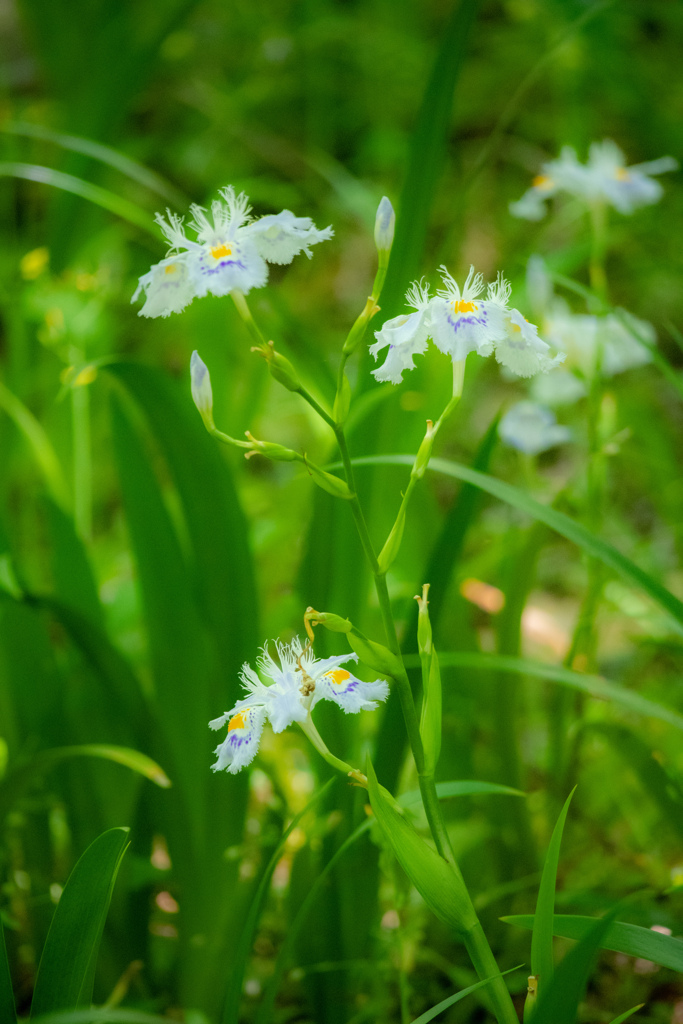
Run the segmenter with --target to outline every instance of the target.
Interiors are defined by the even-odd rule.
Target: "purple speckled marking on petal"
[[[235,260],[223,259],[217,265],[212,268],[206,265],[203,257],[200,261],[200,269],[203,274],[211,276],[221,272],[224,268],[234,267],[243,270],[247,269],[245,264],[241,259]]]
[[[456,320],[453,320],[452,316],[449,312],[447,319],[456,334],[461,325],[477,325],[483,327],[487,325],[487,316],[485,308],[480,317],[469,317],[458,316]]]

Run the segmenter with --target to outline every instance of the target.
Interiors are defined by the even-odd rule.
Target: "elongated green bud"
[[[350,621],[334,613],[320,612],[309,606],[306,610],[304,617],[305,626],[308,634],[313,640],[313,635],[310,627],[314,627],[318,625],[322,625],[327,629],[333,632],[340,633],[349,633],[353,627]]]
[[[260,454],[273,461],[289,462],[298,461],[303,461],[303,457],[295,451],[276,443],[258,440],[248,430],[244,433],[250,443],[250,449],[246,454],[246,458],[249,458],[256,454]]]
[[[419,606],[418,625],[418,646],[421,660],[423,688],[423,698],[420,730],[424,751],[426,774],[433,774],[440,757],[442,729],[442,689],[438,656],[432,642],[432,632],[428,609],[428,595],[429,584],[424,584],[421,597],[416,597]]]
[[[420,479],[424,476],[430,460],[436,433],[433,422],[427,419],[427,430],[419,448],[411,474],[415,478]]]
[[[386,573],[398,554],[402,541],[405,524],[405,512],[402,506],[393,527],[378,557],[379,572],[383,574]]]
[[[348,379],[344,373],[342,377],[341,385],[336,395],[333,410],[333,418],[338,425],[343,426],[347,420],[351,399],[351,387]]]
[[[383,675],[387,675],[394,679],[403,674],[404,670],[400,659],[387,648],[367,638],[354,628],[347,633],[347,639],[351,648],[368,667]]]
[[[375,244],[379,254],[391,251],[394,237],[395,225],[395,213],[392,204],[385,195],[381,200],[377,209],[374,233]]]
[[[336,497],[349,500],[355,496],[346,483],[340,478],[321,469],[307,459],[304,454],[303,461],[307,468],[315,483],[324,490]]]
[[[191,391],[193,400],[201,416],[207,430],[212,431],[215,426],[213,416],[213,398],[209,371],[196,350],[192,353],[190,366],[191,374]]]
[[[295,392],[301,391],[302,386],[294,368],[289,360],[274,349],[274,343],[270,340],[266,346],[251,349],[258,352],[265,358],[272,377],[288,390]]]

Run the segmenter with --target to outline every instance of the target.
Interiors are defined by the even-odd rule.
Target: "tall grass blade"
[[[498,977],[503,977],[521,968],[515,967],[501,973],[480,981],[443,1000],[413,1020],[410,1024],[427,1024],[445,1010],[475,991],[489,984]]]
[[[160,766],[148,756],[132,749],[104,744],[85,744],[76,746],[59,748],[37,752],[28,763],[18,765],[0,780],[0,819],[8,812],[28,787],[59,764],[75,757],[92,757],[99,758],[122,765],[143,776],[162,788],[169,788],[171,781]]]
[[[0,127],[0,131],[29,138],[34,138],[53,143],[66,150],[84,155],[114,168],[133,181],[145,187],[173,205],[182,208],[188,204],[186,198],[168,182],[155,172],[140,164],[113,148],[80,136],[70,135],[58,132],[39,124],[18,121],[5,123]]]
[[[60,506],[68,508],[71,502],[70,494],[63,474],[61,465],[51,441],[43,427],[21,400],[10,391],[4,384],[0,381],[0,406],[13,421],[28,443],[31,449],[48,491]]]
[[[154,223],[153,217],[138,206],[108,190],[73,175],[40,165],[35,165],[16,162],[0,162],[0,176],[8,176],[48,185],[79,197],[104,209],[150,234],[157,242],[161,242],[161,236]]]
[[[600,939],[600,948],[623,953],[629,956],[643,958],[674,970],[683,973],[683,939],[670,936],[639,926],[613,920]],[[578,915],[554,915],[553,935],[576,940],[581,940],[590,933],[596,923],[596,918]],[[526,929],[533,929],[534,915],[513,915],[501,918],[505,922]]]
[[[53,500],[46,498],[47,522],[52,552],[52,573],[57,597],[102,629],[104,628],[104,617],[92,568],[84,544],[76,531],[73,519]]]
[[[91,1003],[97,955],[114,884],[121,861],[129,842],[127,828],[114,828],[100,835],[88,848],[76,864],[67,882],[55,911],[42,954],[35,986],[31,1011],[32,1018],[53,1010],[86,1007]]]
[[[656,580],[607,542],[596,536],[579,523],[562,513],[538,502],[520,489],[463,465],[434,457],[430,462],[429,469],[471,484],[540,521],[618,573],[636,584],[673,618],[673,626],[679,633],[683,633],[683,603]],[[386,455],[354,459],[355,465],[413,465],[414,455]]]
[[[561,811],[551,837],[545,861],[538,893],[531,945],[531,973],[538,978],[538,993],[539,999],[547,989],[553,976],[554,970],[553,941],[553,923],[556,881],[563,830],[571,801],[575,790],[572,790]]]
[[[636,1012],[640,1009],[645,1005],[643,1002],[642,1004],[638,1004],[617,1017],[609,1024],[621,1024],[629,1018]]]

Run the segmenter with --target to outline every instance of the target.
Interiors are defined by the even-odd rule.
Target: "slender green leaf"
[[[447,652],[440,654],[440,665],[492,671],[508,672],[543,679],[584,692],[596,698],[614,702],[636,713],[661,720],[683,731],[683,717],[676,712],[600,676],[582,674],[559,666],[549,665],[527,659],[477,652]],[[408,667],[419,664],[418,656],[407,655],[405,660]]]
[[[128,845],[129,828],[114,828],[103,833],[88,848],[79,860],[70,875],[54,913],[41,958],[34,991],[31,1012],[32,1018],[56,1010],[87,1007],[91,1004],[97,955],[116,876],[123,856]]]
[[[99,186],[72,175],[48,167],[14,162],[1,162],[0,167],[0,176],[9,176],[41,183],[75,195],[105,209],[150,234],[160,243],[161,238],[152,216],[135,204]]]
[[[543,994],[552,979],[554,970],[553,941],[553,923],[556,881],[562,837],[569,806],[575,791],[573,789],[563,807],[553,831],[547,852],[538,893],[531,945],[531,973],[538,978],[538,991],[539,997]]]
[[[67,604],[76,609],[84,616],[100,627],[104,628],[104,617],[93,573],[85,547],[76,531],[73,519],[63,511],[60,506],[50,499],[46,498],[47,519],[52,551],[52,567],[56,596]]]
[[[441,799],[446,799],[458,796],[484,794],[507,795],[519,797],[525,797],[525,793],[517,789],[498,784],[475,780],[457,780],[455,781],[445,781],[436,784],[437,796]],[[396,799],[402,807],[410,807],[421,802],[420,790],[413,790],[404,793]]]
[[[683,634],[683,602],[610,544],[596,536],[579,523],[562,513],[538,502],[525,492],[507,483],[460,464],[437,458],[430,460],[429,469],[474,485],[543,523],[638,586],[673,617],[675,629]],[[384,455],[354,459],[355,465],[413,465],[414,455]]]
[[[613,1020],[610,1024],[621,1024],[625,1021],[645,1005],[643,1002],[642,1004],[638,1004],[629,1010],[626,1011]]]
[[[478,989],[483,987],[489,984],[498,977],[502,977],[521,968],[515,967],[503,972],[499,975],[495,975],[490,978],[481,980],[453,995],[448,997],[413,1020],[410,1024],[427,1024],[439,1014]]]
[[[0,381],[0,406],[14,422],[24,436],[31,448],[48,490],[59,504],[65,508],[70,506],[70,497],[59,460],[50,439],[42,426],[29,410],[4,384]]]
[[[162,788],[168,788],[172,783],[158,764],[144,754],[128,748],[101,744],[86,744],[40,751],[33,756],[28,764],[21,764],[9,772],[0,782],[0,818],[8,812],[28,787],[60,763],[75,757],[94,757],[120,764],[145,777]]]
[[[223,1024],[237,1024],[239,1017],[239,1007],[243,984],[244,974],[254,939],[255,931],[274,870],[281,856],[289,836],[303,818],[337,781],[337,777],[333,777],[317,791],[302,811],[295,816],[283,834],[264,870],[250,907],[247,919],[243,924],[229,982],[226,993],[222,1018]]]
[[[67,150],[85,155],[114,168],[132,180],[154,192],[166,200],[180,207],[187,205],[185,198],[174,187],[155,172],[131,159],[117,150],[89,139],[57,132],[42,125],[20,121],[18,122],[5,122],[0,128],[3,132],[50,142]]]
[[[584,995],[596,954],[618,908],[614,909],[602,919],[593,919],[592,926],[580,941],[562,960],[545,991],[539,995],[538,1001],[530,1017],[532,1024],[575,1024],[578,1016],[579,1005]]]
[[[43,1014],[38,1017],[32,1018],[32,1024],[168,1024],[169,1018],[166,1016],[162,1017],[135,1010],[123,1008],[100,1008],[94,1007],[86,1010],[74,1010]]]
[[[639,926],[615,921],[610,924],[605,934],[600,941],[601,948],[623,953],[629,956],[644,958],[683,973],[683,939],[673,937]],[[580,940],[590,933],[596,922],[595,918],[577,915],[554,915],[553,934],[561,937]],[[526,929],[533,929],[534,915],[514,915],[501,918],[505,922]]]
[[[382,831],[397,860],[429,907],[438,917],[460,933],[467,931],[476,921],[471,905],[465,893],[464,884],[455,874],[451,866],[426,843],[396,809],[390,796],[378,783],[372,764],[368,761],[368,789],[372,808]]]
[[[439,50],[421,104],[411,143],[409,164],[400,199],[395,238],[382,298],[383,317],[388,318],[397,312],[406,288],[412,279],[418,275],[429,224],[430,214],[443,164],[446,145],[452,122],[454,92],[465,58],[469,35],[478,4],[476,0],[459,0],[442,30]]]
[[[16,1014],[13,993],[12,983],[6,949],[4,935],[4,931],[0,920],[0,1021],[12,1024],[16,1021]]]

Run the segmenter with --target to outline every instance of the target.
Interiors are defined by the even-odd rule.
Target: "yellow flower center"
[[[453,301],[453,306],[454,312],[459,313],[475,312],[478,310],[478,306],[474,302],[461,300]]]
[[[174,264],[168,264],[165,268],[165,274],[172,274],[176,272],[178,267]]]
[[[532,187],[543,190],[552,188],[553,184],[552,179],[546,175],[537,175],[532,181]]]
[[[630,180],[630,173],[624,168],[620,167],[615,170],[615,177],[620,181],[626,181]]]
[[[350,673],[343,669],[336,669],[326,674],[334,684],[340,685],[348,679],[350,678]]]
[[[234,729],[239,728],[245,728],[245,716],[247,709],[244,710],[239,712],[231,718],[228,727],[228,732]]]
[[[232,251],[231,247],[225,244],[216,247],[212,247],[211,252],[212,255],[215,259],[219,259],[228,256],[228,257],[232,255]]]

